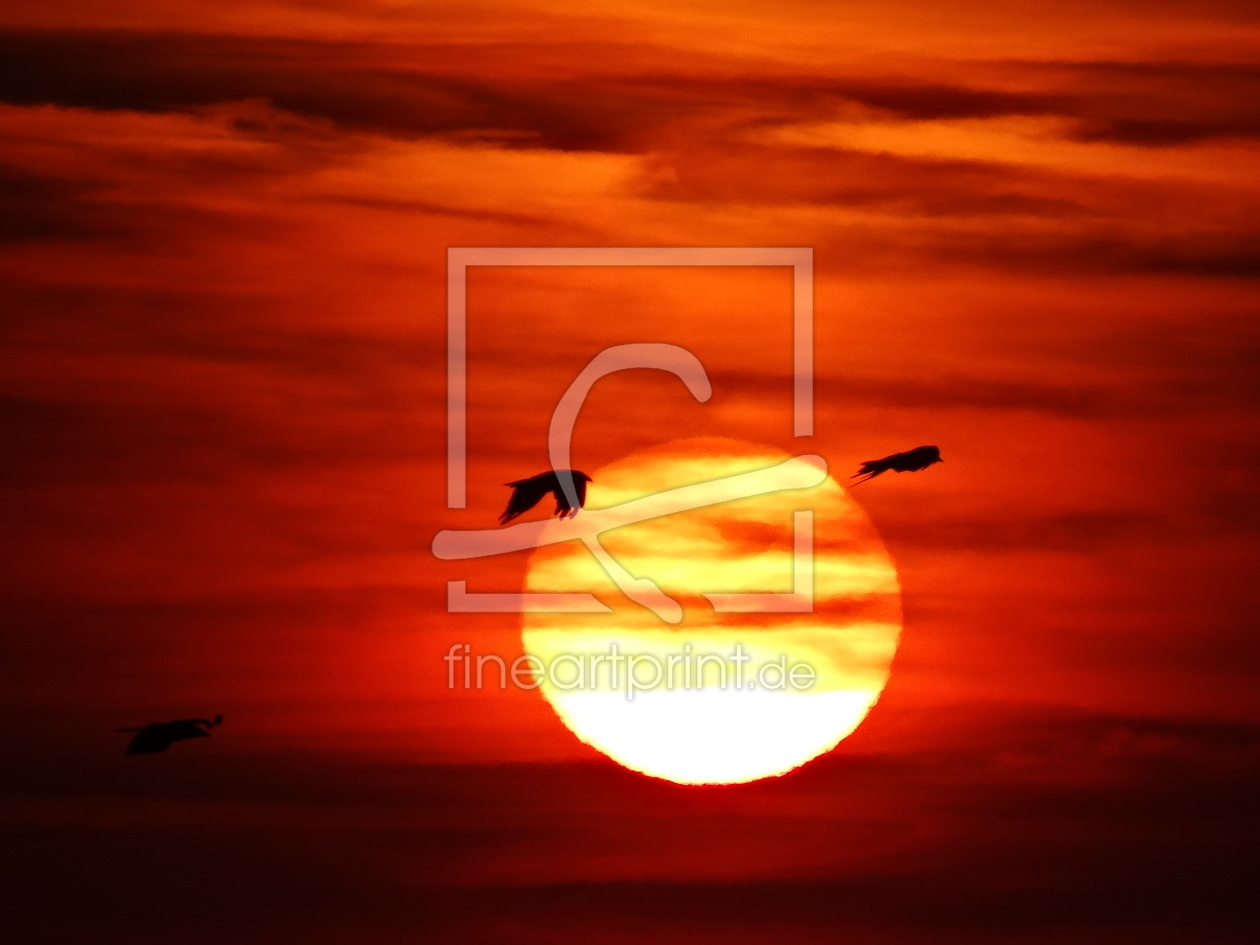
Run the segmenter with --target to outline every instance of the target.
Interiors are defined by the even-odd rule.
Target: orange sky
[[[128,883],[160,886],[183,941],[276,941],[415,940],[420,900],[454,941],[588,941],[598,915],[639,921],[599,941],[831,941],[842,926],[858,941],[1158,941],[1159,928],[1196,922],[1204,941],[1250,940],[1233,870],[1260,749],[1254,578],[1260,101],[1260,24],[1246,2],[693,3],[67,2],[10,1],[0,16],[0,266],[6,611],[0,696],[12,768],[7,821],[29,867],[22,922],[59,942],[123,927]],[[437,530],[493,525],[510,480],[545,468],[546,422],[567,381],[603,346],[632,341],[680,343],[707,365],[715,396],[697,405],[673,377],[637,371],[601,380],[576,429],[574,465],[594,469],[680,435],[730,436],[825,456],[840,479],[864,460],[927,442],[941,445],[946,465],[871,482],[856,493],[898,564],[906,624],[888,688],[867,723],[831,757],[778,782],[695,794],[615,769],[565,731],[537,693],[447,692],[441,655],[456,641],[483,651],[521,652],[516,617],[445,614],[445,582],[470,573],[429,553]],[[445,509],[445,253],[449,246],[710,246],[812,246],[815,254],[817,436],[790,437],[790,278],[784,270],[477,269],[469,281],[469,509]],[[122,770],[112,727],[221,710],[229,721],[210,741]],[[470,580],[489,591],[520,587],[525,558],[478,562]],[[63,881],[98,915],[57,915],[44,889]],[[198,919],[171,874],[213,891],[222,911]],[[900,883],[923,907],[892,919]],[[1188,863],[1212,890],[1195,899]]]

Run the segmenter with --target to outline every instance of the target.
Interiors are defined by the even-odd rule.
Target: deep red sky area
[[[643,2],[41,2],[8,0],[0,19],[0,296],[4,631],[1,646],[6,921],[12,942],[357,943],[1226,943],[1255,941],[1260,725],[1255,579],[1260,182],[1260,31],[1253,4],[1229,0],[975,3]],[[517,617],[445,614],[446,580],[507,592],[521,586],[524,557],[455,565],[429,553],[438,529],[492,526],[507,494],[500,483],[545,468],[546,418],[569,380],[604,345],[635,341],[681,343],[706,363],[715,395],[701,406],[667,375],[633,372],[600,382],[576,430],[575,464],[588,470],[680,435],[732,436],[825,456],[841,478],[864,460],[928,442],[941,445],[946,465],[872,481],[856,493],[898,562],[907,620],[888,690],[862,727],[833,753],[781,779],[732,788],[684,788],[628,773],[574,740],[535,692],[448,692],[442,656],[457,641],[513,657],[521,651]],[[790,281],[783,270],[477,270],[469,281],[469,508],[445,508],[445,265],[448,246],[809,246],[815,250],[817,435],[790,437]],[[127,759],[115,727],[218,712],[228,719],[210,740]]]

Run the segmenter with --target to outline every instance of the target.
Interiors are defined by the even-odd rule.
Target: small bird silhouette
[[[938,447],[933,445],[927,445],[903,452],[893,454],[880,459],[864,462],[858,472],[852,478],[862,477],[854,485],[860,484],[889,470],[900,472],[919,471],[943,460]]]
[[[186,719],[154,723],[138,728],[119,728],[114,731],[136,733],[128,745],[125,755],[162,752],[176,741],[209,736],[207,729],[220,725],[223,720],[222,715],[216,715],[213,720],[207,719]]]
[[[539,474],[528,478],[507,483],[513,490],[506,509],[500,517],[500,525],[505,524],[532,508],[548,493],[552,493],[556,500],[555,515],[560,518],[573,518],[586,502],[587,483],[593,480],[586,474],[576,470],[557,470]],[[577,501],[576,506],[572,506],[564,493],[564,484],[571,485]]]

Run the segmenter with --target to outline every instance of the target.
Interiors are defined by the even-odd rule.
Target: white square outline
[[[447,508],[466,508],[467,382],[467,269],[472,266],[788,266],[793,269],[793,436],[813,436],[813,250],[809,247],[447,247]],[[812,512],[794,512],[793,590],[785,593],[706,594],[716,612],[811,612],[813,604]],[[593,594],[470,593],[465,581],[448,581],[448,612],[609,612]]]

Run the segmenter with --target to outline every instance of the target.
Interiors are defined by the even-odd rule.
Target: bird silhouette
[[[222,715],[216,715],[213,720],[207,719],[186,719],[154,723],[138,728],[119,728],[114,731],[136,733],[127,747],[125,754],[129,755],[160,752],[165,750],[176,741],[210,736],[208,729],[221,724],[223,720]]]
[[[505,524],[532,508],[548,493],[554,494],[556,502],[555,515],[559,518],[573,518],[586,502],[587,483],[591,481],[591,477],[581,471],[565,469],[546,472],[528,478],[506,483],[513,491],[506,508],[500,517],[500,525]],[[570,484],[576,499],[576,506],[571,505],[564,493],[564,484]]]
[[[899,472],[918,471],[943,461],[938,447],[933,445],[919,447],[903,452],[893,454],[880,459],[864,462],[858,472],[849,478],[861,477],[855,485],[859,484],[890,470]]]

